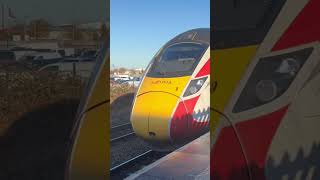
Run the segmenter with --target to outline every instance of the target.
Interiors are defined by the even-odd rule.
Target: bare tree
[[[41,38],[48,37],[49,35],[49,30],[50,26],[49,22],[45,21],[47,20],[41,19],[37,19],[32,21],[31,20],[29,27],[30,25],[31,32],[31,36],[35,37],[36,39]]]

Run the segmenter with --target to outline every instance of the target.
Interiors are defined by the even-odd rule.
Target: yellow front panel
[[[162,91],[174,94],[175,95],[180,97],[187,83],[189,82],[190,76],[183,76],[185,77],[167,78],[155,78],[145,77],[139,90],[138,94],[141,94],[145,92],[154,91]]]
[[[137,96],[135,100],[134,106],[132,111],[131,122],[135,131],[137,135],[141,136],[142,138],[152,140],[152,139],[161,140],[165,141],[169,139],[169,132],[171,117],[176,107],[185,88],[189,81],[190,75],[185,77],[169,78],[152,78],[146,77],[143,81]],[[149,136],[149,131],[157,133],[155,137]]]
[[[88,179],[103,180],[108,178],[108,161],[109,149],[106,145],[108,141],[107,135],[107,124],[108,120],[107,116],[108,114],[109,108],[106,104],[92,110],[85,114],[84,119],[79,136],[77,140],[77,143],[75,148],[73,154],[72,168],[70,172],[70,180],[84,180]]]
[[[146,98],[136,98],[135,101],[135,105],[132,111],[131,119],[130,120],[133,127],[134,132],[139,136],[143,138],[148,138],[148,120],[150,112],[151,102],[150,98],[148,99],[147,95]]]
[[[109,151],[110,147],[109,140],[109,112],[109,90],[108,85],[109,77],[109,60],[103,64],[101,73],[96,78],[96,82],[92,88],[85,106],[85,112],[80,121],[81,122],[73,147],[69,170],[69,180],[85,180],[89,179],[102,180],[109,178]]]
[[[216,50],[211,51],[211,57],[213,57],[213,61],[211,61],[213,64],[211,74],[213,85],[216,81],[216,87],[212,93],[211,91],[211,98],[212,102],[211,105],[211,109],[214,109],[223,112],[225,107],[229,101],[246,70],[247,67],[254,56],[258,47],[256,46],[249,46],[236,48]],[[216,126],[219,122],[220,116],[212,116],[211,127],[211,131],[212,135]]]
[[[172,113],[173,113],[178,102],[179,98],[175,96],[161,92],[151,92],[142,95],[136,98],[136,103],[133,114],[131,120],[135,133],[143,138],[151,140],[155,139],[164,141],[169,139],[169,125],[171,118]],[[155,137],[149,136],[149,132],[157,133]]]

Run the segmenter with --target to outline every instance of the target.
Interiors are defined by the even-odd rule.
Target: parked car
[[[60,61],[61,62],[93,62],[97,59],[93,58],[88,58],[74,57],[67,57],[69,58],[65,58]]]
[[[83,51],[80,56],[82,58],[88,58],[95,59],[97,56],[99,52],[96,50],[85,50],[87,51]]]
[[[140,85],[141,79],[139,78],[134,78],[130,80],[126,80],[121,83],[122,84],[127,84],[131,86],[138,87]]]
[[[37,69],[49,64],[56,63],[62,60],[63,58],[58,52],[54,51],[52,52],[37,52],[29,53],[23,57],[21,58],[21,62],[26,66],[30,68]]]
[[[95,62],[57,62],[59,63],[55,63],[47,65],[39,69],[39,72],[56,72],[62,75],[66,75],[70,76],[77,75],[82,77],[87,78],[89,77],[93,68],[95,64]]]
[[[1,50],[0,53],[0,64],[1,66],[5,66],[16,65],[17,63],[15,53],[12,51],[5,50]]]
[[[114,77],[114,80],[120,82],[121,81],[125,81],[130,80],[130,76],[128,75],[118,75]]]

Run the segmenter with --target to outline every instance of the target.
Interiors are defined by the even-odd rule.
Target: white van
[[[128,75],[116,75],[114,78],[115,81],[126,81],[130,80],[130,76]]]

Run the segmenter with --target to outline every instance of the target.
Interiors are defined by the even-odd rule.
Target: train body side
[[[214,60],[212,64],[212,72],[213,82],[216,82],[216,88],[211,93],[211,114],[213,118],[211,125],[211,177],[221,179],[250,179],[269,180],[286,178],[309,179],[319,179],[320,165],[320,153],[319,149],[320,137],[317,128],[320,124],[319,118],[320,110],[317,103],[320,99],[319,92],[320,86],[319,35],[320,27],[313,22],[312,17],[320,17],[319,11],[314,9],[320,2],[312,0],[298,2],[289,0],[285,2],[270,28],[260,42],[230,47],[220,47],[211,51]]]

